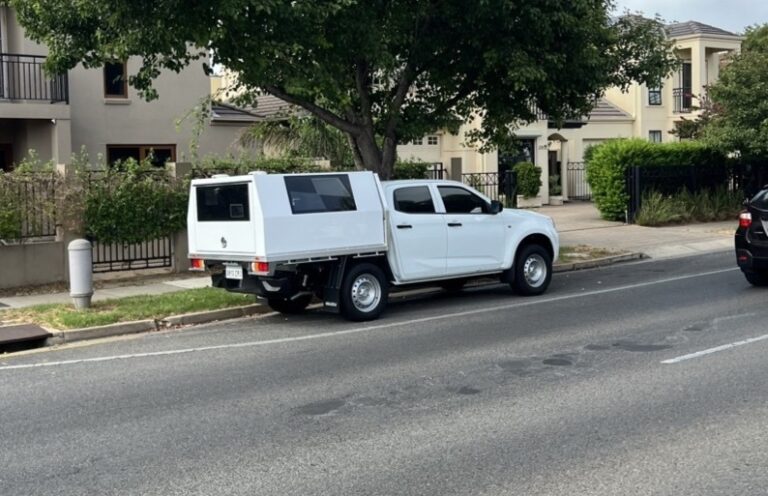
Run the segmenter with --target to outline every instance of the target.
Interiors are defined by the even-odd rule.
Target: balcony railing
[[[0,53],[0,100],[23,101],[39,101],[53,103],[69,103],[68,82],[67,75],[47,75],[42,68],[46,57],[38,56]]]
[[[674,113],[690,113],[693,109],[693,93],[691,88],[673,88]]]

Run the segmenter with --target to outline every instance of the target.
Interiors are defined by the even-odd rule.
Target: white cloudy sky
[[[746,26],[768,23],[768,0],[615,0],[620,13],[627,9],[633,11],[640,11],[649,16],[658,14],[666,21],[671,22],[676,21],[680,22],[692,20],[711,25],[734,32],[742,33]]]

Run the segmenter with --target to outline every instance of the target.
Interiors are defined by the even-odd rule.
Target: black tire
[[[267,300],[268,306],[275,311],[284,314],[296,314],[303,313],[312,300],[313,296],[310,294],[303,294],[293,299],[289,299],[281,297],[268,297]]]
[[[748,271],[744,271],[744,275],[746,279],[750,284],[754,286],[761,287],[768,286],[768,272],[760,271],[761,272]]]
[[[466,285],[467,281],[463,279],[456,279],[452,280],[443,281],[439,286],[445,291],[449,293],[456,293],[461,292],[465,285]]]
[[[341,286],[340,303],[341,314],[347,319],[353,321],[368,321],[377,319],[387,306],[389,283],[382,269],[376,265],[369,263],[360,263],[350,268],[345,276]]]
[[[542,245],[532,244],[521,248],[518,254],[515,262],[513,278],[511,285],[514,290],[519,294],[525,296],[530,296],[539,295],[545,292],[550,284],[552,273],[552,263],[551,258],[548,252]]]

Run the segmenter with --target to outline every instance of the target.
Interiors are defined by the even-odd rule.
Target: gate
[[[173,261],[173,243],[171,237],[169,236],[139,243],[103,243],[96,240],[92,240],[93,273],[172,267]]]
[[[592,201],[592,194],[591,189],[586,180],[586,164],[583,162],[568,162],[566,166],[567,184],[567,191],[568,199],[575,200],[579,200]]]

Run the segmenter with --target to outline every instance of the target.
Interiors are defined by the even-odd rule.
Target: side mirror
[[[492,200],[490,204],[490,206],[489,213],[495,215],[499,213],[503,210],[503,204],[500,202],[496,200]]]

